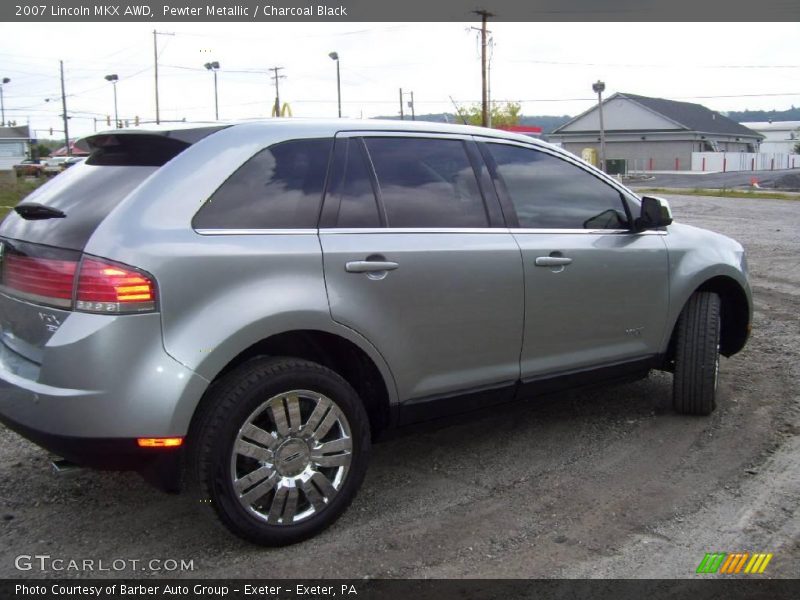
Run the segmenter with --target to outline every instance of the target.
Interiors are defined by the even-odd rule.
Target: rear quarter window
[[[317,227],[332,143],[332,139],[306,139],[283,142],[262,150],[247,161],[226,180],[198,211],[193,220],[194,229],[305,229]]]

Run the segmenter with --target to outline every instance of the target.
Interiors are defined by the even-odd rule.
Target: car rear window
[[[12,210],[0,226],[0,235],[9,238],[74,250],[82,250],[97,227],[126,196],[163,165],[186,149],[194,142],[220,128],[202,128],[204,129],[159,133],[100,134],[86,139],[86,143],[92,152],[86,161],[71,166],[25,198],[20,204],[39,204],[65,214],[64,218],[26,219]]]
[[[5,237],[69,249],[82,250],[95,229],[123,198],[159,168],[158,167],[92,166],[84,163],[75,165],[55,177],[24,199],[20,204],[37,203],[63,212],[65,217],[40,220],[27,220],[12,210],[3,222],[0,232]]]

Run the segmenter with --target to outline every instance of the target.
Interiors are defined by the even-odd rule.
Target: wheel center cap
[[[278,448],[275,454],[276,459],[275,464],[277,470],[281,475],[290,477],[298,475],[305,470],[309,463],[310,459],[310,451],[308,445],[303,440],[297,439],[289,439]]]

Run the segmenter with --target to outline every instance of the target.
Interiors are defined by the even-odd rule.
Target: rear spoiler
[[[209,135],[229,126],[228,124],[180,129],[150,130],[115,130],[93,134],[76,142],[76,146],[91,153],[85,164],[91,165],[114,166],[162,166],[193,144]]]
[[[93,134],[75,141],[75,147],[87,152],[92,152],[101,147],[113,145],[123,137],[134,136],[141,136],[161,138],[166,138],[185,143],[186,146],[191,145],[211,134],[230,126],[230,125],[204,125],[200,126],[176,128],[170,127],[146,129],[110,130]]]

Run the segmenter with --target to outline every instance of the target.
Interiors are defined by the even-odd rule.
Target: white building
[[[690,170],[693,152],[757,152],[763,135],[699,104],[647,97],[626,93],[616,93],[603,100],[605,144],[607,161],[626,161],[629,170]],[[561,144],[563,148],[579,156],[586,150],[600,151],[599,109],[595,106],[555,130],[548,137],[549,141]]]
[[[793,153],[795,147],[800,141],[800,121],[770,121],[768,122],[749,122],[741,123],[742,125],[763,135],[765,139],[760,143],[760,152],[765,153],[781,153],[786,154]]]
[[[17,126],[15,127],[0,127],[0,172],[12,170],[13,166],[28,157],[30,140],[30,135],[28,126]]]

